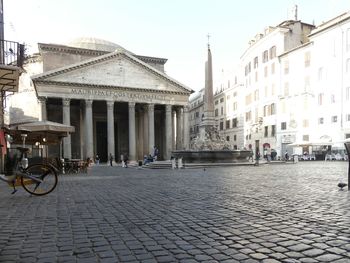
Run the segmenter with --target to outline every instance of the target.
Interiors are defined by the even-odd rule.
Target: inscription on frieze
[[[90,90],[80,89],[71,89],[71,93],[73,94],[80,95],[90,95],[96,97],[104,97],[113,98],[117,100],[120,99],[128,100],[126,99],[137,100],[151,101],[154,100],[160,100],[162,101],[169,100],[169,97],[165,95],[155,94],[133,93],[119,91],[99,90],[97,89]]]

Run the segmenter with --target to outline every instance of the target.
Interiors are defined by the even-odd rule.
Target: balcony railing
[[[23,44],[19,44],[18,42],[9,41],[5,40],[0,40],[0,65],[9,65],[13,66],[22,67],[23,66],[25,49]]]

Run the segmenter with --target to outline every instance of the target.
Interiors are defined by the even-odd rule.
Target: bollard
[[[183,168],[182,157],[180,158],[178,158],[178,169],[179,169]]]
[[[174,157],[172,160],[171,158],[172,169],[175,169],[176,167],[176,160]]]

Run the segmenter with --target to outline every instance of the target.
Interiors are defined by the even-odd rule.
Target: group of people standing
[[[154,145],[152,152],[149,156],[145,156],[144,159],[144,164],[155,161],[157,160],[159,155],[159,151],[157,147],[155,146]],[[128,154],[122,154],[120,158],[121,163],[122,167],[127,168],[128,168],[128,164],[129,160],[128,158]],[[110,166],[113,166],[113,162],[114,158],[112,154],[113,153],[110,153],[108,158]],[[95,158],[95,164],[98,165],[99,165],[100,161],[100,159],[99,155],[96,155]]]
[[[127,168],[128,166],[128,155],[126,154],[122,154],[121,157],[122,167],[123,167]],[[110,153],[108,159],[110,166],[113,166],[113,162],[114,158],[112,154],[113,153]],[[95,164],[98,165],[99,165],[100,161],[100,159],[99,155],[96,155],[95,158]]]

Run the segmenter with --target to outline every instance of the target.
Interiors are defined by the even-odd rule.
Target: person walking
[[[289,159],[289,155],[287,150],[285,153],[285,161],[288,161]]]
[[[124,162],[125,168],[128,168],[128,156],[126,153],[124,156]]]
[[[96,165],[99,165],[100,161],[100,159],[98,155],[96,155],[95,160]]]
[[[113,166],[113,156],[110,152],[109,156],[110,166]]]

